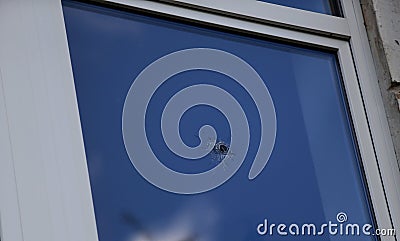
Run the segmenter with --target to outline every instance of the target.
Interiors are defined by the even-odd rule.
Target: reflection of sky
[[[357,161],[340,91],[335,59],[332,54],[309,50],[176,24],[137,15],[67,3],[64,10],[89,170],[100,241],[151,240],[180,241],[181,236],[194,236],[193,240],[215,241],[228,240],[237,241],[266,240],[256,234],[256,226],[266,218],[273,222],[314,222],[318,224],[335,219],[336,213],[343,211],[347,213],[351,222],[371,223],[358,170]],[[169,151],[162,140],[159,119],[162,109],[169,97],[179,89],[197,83],[210,83],[224,88],[240,102],[249,120],[251,139],[248,155],[239,171],[221,187],[205,193],[194,195],[177,195],[160,190],[143,179],[133,167],[125,151],[121,131],[122,108],[126,94],[135,77],[148,65],[160,57],[179,49],[204,47],[220,49],[235,54],[248,62],[260,75],[269,89],[275,105],[278,124],[276,144],[266,168],[255,180],[249,181],[247,176],[258,147],[260,123],[254,104],[246,92],[226,76],[208,71],[193,70],[171,77],[153,96],[146,118],[146,131],[154,152],[169,168],[188,173],[200,172],[211,168],[216,162],[210,156],[195,162],[179,158]],[[218,138],[225,141],[230,139],[230,130],[225,117],[217,110],[204,106],[195,106],[181,118],[180,129],[183,140],[190,146],[198,145],[197,130],[204,124],[212,124],[218,131]],[[315,238],[303,236],[289,239],[301,240],[311,240]],[[352,240],[371,240],[365,237],[347,237]],[[289,238],[274,236],[274,241]],[[327,235],[318,240],[331,240]]]
[[[260,1],[281,5],[296,8],[315,12],[327,14],[331,14],[332,16],[332,10],[330,4],[330,0],[302,0],[304,1],[296,0],[257,0]]]

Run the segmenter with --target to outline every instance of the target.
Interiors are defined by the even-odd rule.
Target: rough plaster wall
[[[400,165],[400,76],[400,0],[360,0],[363,11],[365,23],[376,70],[387,117],[391,131],[392,136],[398,161]]]
[[[362,5],[366,11],[363,12],[370,14],[365,14],[367,22],[367,25],[375,24],[379,33],[381,44],[388,63],[388,67],[391,73],[392,81],[400,83],[400,0],[362,0]]]

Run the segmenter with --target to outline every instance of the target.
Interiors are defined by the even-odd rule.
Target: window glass
[[[356,224],[360,226],[373,223],[360,169],[356,143],[353,136],[335,54],[203,28],[135,13],[130,13],[79,3],[64,1],[63,7],[89,172],[98,231],[100,241],[128,240],[171,241],[194,240],[214,241],[229,240],[239,241],[260,240],[315,240],[317,235],[319,240],[375,240],[374,236],[340,234],[340,224]],[[314,224],[318,233],[307,235],[309,227],[302,224]],[[333,224],[337,234],[331,234],[325,224]],[[276,228],[280,223],[288,226],[279,234]],[[174,142],[173,133],[181,138],[184,145]],[[216,138],[212,133],[207,125],[214,127]],[[296,232],[297,224],[299,235],[291,235],[290,231]],[[171,181],[170,176],[179,177]]]
[[[259,1],[271,3],[289,7],[301,9],[320,13],[338,16],[340,16],[339,6],[338,5],[337,1],[333,0],[311,0],[303,1],[283,0],[257,0]]]

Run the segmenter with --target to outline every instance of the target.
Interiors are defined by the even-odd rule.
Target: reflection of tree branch
[[[147,241],[154,241],[151,234],[143,224],[143,223],[139,221],[139,219],[132,214],[128,212],[124,212],[122,215],[122,219],[124,223],[125,223],[131,227],[135,230],[143,234]],[[181,240],[163,240],[166,241],[196,241],[197,239],[197,235],[194,235],[192,234],[188,236]]]
[[[137,218],[132,214],[128,212],[125,212],[122,214],[122,218],[124,222],[144,235],[147,240],[152,241],[151,234],[139,220],[138,218]]]

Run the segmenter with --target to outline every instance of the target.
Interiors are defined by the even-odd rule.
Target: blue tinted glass
[[[257,0],[259,1],[271,3],[286,6],[305,10],[312,11],[320,13],[333,15],[337,15],[339,14],[335,12],[335,7],[332,2],[332,0],[311,0],[301,1],[295,0],[297,1],[291,0]]]
[[[299,240],[317,240],[375,240],[372,236],[362,235],[340,235],[340,224],[373,224],[358,164],[358,157],[350,126],[335,55],[328,53],[192,26],[133,13],[127,13],[84,4],[64,2],[64,13],[87,158],[98,232],[100,241],[172,241],[195,240],[215,241]],[[164,134],[177,133],[185,144],[207,154],[194,160],[169,150]],[[234,174],[220,185],[195,194],[182,194],[183,190],[190,192],[199,186],[217,182],[228,173]],[[169,118],[162,113],[170,105],[179,107],[172,108],[172,118],[177,117],[177,122],[164,126],[163,121]],[[199,136],[199,129],[209,124],[216,130],[217,138],[211,135]],[[280,224],[292,225],[291,232],[296,233],[296,224],[299,228],[299,235],[294,235],[286,228],[286,236],[278,233],[276,227]],[[313,223],[321,234],[307,235],[307,226],[302,230],[304,223]],[[181,175],[183,179],[171,186],[167,175]],[[204,172],[208,178],[193,184],[191,180]],[[332,234],[322,225],[330,223],[337,226],[329,227],[338,234]],[[152,161],[155,157],[164,168],[160,171]],[[253,165],[257,156],[266,166]],[[189,95],[184,101],[177,99],[178,93]],[[187,104],[198,100],[197,104],[185,110]],[[153,91],[147,103],[148,87]],[[234,145],[248,140],[248,146]],[[247,123],[235,125],[243,117]],[[158,86],[154,85],[160,78],[165,80]],[[148,151],[155,155],[143,158]],[[198,68],[189,66],[193,63],[199,64]],[[214,107],[206,104],[213,101]],[[257,170],[252,176],[250,170]],[[173,74],[165,73],[172,69]]]

